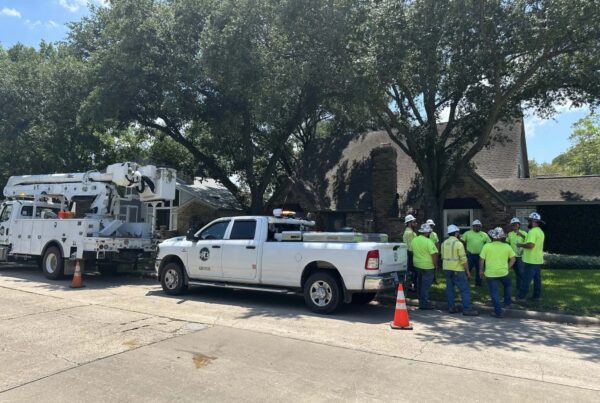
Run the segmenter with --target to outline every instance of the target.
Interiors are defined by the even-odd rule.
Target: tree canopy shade
[[[551,114],[553,104],[570,99],[576,104],[584,102],[597,106],[600,87],[599,57],[600,53],[600,2],[588,0],[464,0],[447,1],[425,0],[382,0],[375,3],[370,13],[370,54],[369,65],[371,94],[369,102],[377,123],[387,130],[391,139],[414,161],[423,176],[424,206],[427,214],[439,219],[445,194],[459,173],[469,166],[473,156],[493,141],[503,141],[492,128],[499,121],[508,121],[521,116],[521,108],[530,106],[543,114]]]
[[[109,8],[94,8],[91,16],[72,26],[70,43],[91,68],[93,87],[82,108],[81,120],[101,127],[117,122],[123,125],[136,124],[159,132],[185,147],[193,156],[197,165],[196,173],[216,178],[253,212],[261,212],[283,155],[288,152],[291,137],[323,111],[331,113],[351,81],[355,37],[361,24],[361,9],[351,1],[323,2],[319,0],[175,0],[169,1],[135,0],[114,0]]]

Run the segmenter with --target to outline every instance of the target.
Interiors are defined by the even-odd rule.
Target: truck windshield
[[[12,212],[12,208],[13,208],[12,204],[9,204],[5,206],[0,216],[0,222],[4,222],[9,220]]]

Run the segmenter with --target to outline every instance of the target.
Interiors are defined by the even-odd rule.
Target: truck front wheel
[[[49,279],[56,280],[61,278],[64,274],[64,261],[61,253],[59,248],[55,246],[49,246],[46,250],[41,261],[41,265],[44,275]]]
[[[341,292],[341,286],[338,280],[332,275],[326,272],[318,272],[311,275],[307,280],[304,287],[304,298],[306,303],[310,310],[317,313],[324,314],[328,314],[332,313],[338,309],[342,303]]]
[[[162,288],[165,293],[169,295],[179,295],[186,291],[187,287],[184,277],[183,269],[178,263],[173,262],[166,264],[163,270],[161,281]]]

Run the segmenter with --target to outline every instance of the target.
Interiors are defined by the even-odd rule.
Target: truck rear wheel
[[[183,269],[178,263],[173,262],[167,263],[163,270],[161,278],[161,285],[164,292],[169,295],[179,295],[183,293],[187,290],[187,285],[185,284],[185,280],[184,276]]]
[[[55,246],[51,246],[46,249],[41,261],[41,265],[44,275],[49,279],[56,280],[62,278],[64,274],[64,261],[61,252],[59,248]]]
[[[340,282],[332,275],[323,271],[312,274],[307,280],[304,287],[304,298],[306,303],[310,310],[317,313],[324,314],[328,314],[332,313],[338,309],[342,303]]]

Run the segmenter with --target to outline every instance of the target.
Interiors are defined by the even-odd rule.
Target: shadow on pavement
[[[596,362],[600,362],[600,352],[599,333],[594,334],[595,328],[578,327],[534,320],[524,320],[505,318],[499,319],[483,316],[463,319],[461,316],[440,314],[442,315],[431,315],[428,319],[423,318],[427,325],[428,333],[417,333],[416,337],[422,340],[439,344],[468,346],[477,350],[483,350],[491,347],[517,351],[530,351],[532,344],[548,347],[559,347],[583,355],[586,359]]]
[[[325,319],[372,324],[388,323],[393,315],[393,308],[377,304],[359,305],[350,305],[345,306],[333,315],[319,315],[308,310],[301,295],[285,295],[265,292],[217,288],[213,287],[197,287],[190,288],[186,294],[179,296],[167,296],[160,290],[152,290],[147,292],[147,296],[177,299],[181,304],[191,300],[204,303],[229,305],[242,308],[247,311],[237,318],[246,319],[256,317],[264,317],[282,319],[291,319],[301,317],[317,317]]]

